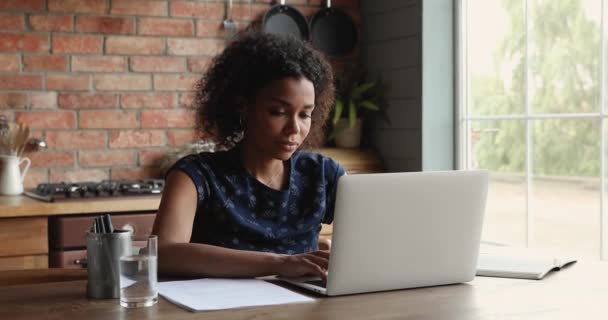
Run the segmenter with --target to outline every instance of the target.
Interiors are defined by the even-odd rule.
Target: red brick
[[[124,37],[110,36],[106,38],[106,54],[128,54],[159,55],[164,53],[164,39],[153,37]]]
[[[33,109],[53,109],[57,108],[57,92],[48,91],[44,92],[34,92],[30,93],[30,104]]]
[[[0,74],[0,89],[29,90],[42,89],[42,80],[40,75],[11,74]]]
[[[111,168],[111,179],[128,179],[135,180],[153,178],[162,178],[162,173],[159,167],[153,166],[148,167],[128,168]]]
[[[28,97],[26,93],[18,92],[0,92],[0,109],[25,109],[28,105]]]
[[[0,10],[44,10],[44,5],[45,0],[2,0],[0,3]]]
[[[118,111],[110,110],[98,110],[94,111],[80,111],[79,122],[79,128],[132,128],[137,127],[137,113],[128,111],[116,110]]]
[[[73,112],[69,111],[47,111],[43,112],[15,112],[15,121],[27,124],[32,129],[70,129],[75,127],[75,117]]]
[[[168,134],[168,144],[172,146],[181,146],[189,142],[195,141],[201,139],[201,134],[197,131],[193,129],[185,130],[169,130],[167,134]]]
[[[138,21],[138,34],[147,35],[181,36],[190,36],[194,35],[194,26],[191,20],[165,18],[140,18]]]
[[[0,51],[11,51],[34,52],[49,52],[49,39],[48,35],[44,34],[28,33],[21,33],[17,34],[11,33],[6,33],[0,32]]]
[[[85,13],[97,13],[102,14],[107,12],[106,4],[106,0],[48,0],[48,10],[52,12],[54,11],[59,12],[67,12],[74,13],[72,12]]]
[[[178,105],[181,108],[194,108],[195,106],[194,101],[196,97],[196,92],[183,92],[181,93],[180,93]]]
[[[151,149],[149,150],[141,150],[138,152],[139,160],[139,165],[146,166],[159,166],[166,158],[169,150],[163,149]]]
[[[141,116],[141,127],[144,128],[180,128],[178,127],[186,128],[194,126],[194,112],[188,109],[179,109],[175,110],[164,110],[142,111]]]
[[[186,70],[185,66],[185,62],[183,58],[173,57],[130,57],[130,70],[137,72],[183,72]]]
[[[197,31],[196,35],[200,37],[225,37],[226,35],[225,30],[223,26],[223,22],[216,20],[197,20],[196,25],[196,29]]]
[[[176,94],[174,93],[127,93],[121,94],[120,101],[120,106],[123,108],[172,108],[175,106]]]
[[[132,34],[135,30],[135,23],[134,18],[126,17],[105,17],[83,16],[77,16],[75,20],[75,31],[78,32],[99,33],[108,34]]]
[[[24,30],[24,17],[22,14],[0,13],[0,29],[7,30]]]
[[[115,166],[118,165],[135,165],[137,160],[135,151],[119,150],[103,150],[101,151],[95,150],[93,151],[80,151],[78,157],[80,166],[85,167]]]
[[[14,72],[19,71],[19,60],[17,55],[5,54],[0,54],[0,71],[3,72]]]
[[[168,49],[168,53],[172,55],[192,55],[196,56],[201,55],[215,55],[221,51],[224,47],[224,40],[212,39],[168,39],[167,42]]]
[[[98,74],[94,76],[94,87],[98,90],[111,90],[113,91],[118,90],[122,91],[145,90],[151,90],[151,80],[149,75],[104,75]]]
[[[211,63],[212,59],[208,57],[200,57],[198,58],[189,58],[187,59],[188,71],[193,72],[197,72],[202,73],[206,72]]]
[[[113,0],[110,13],[112,14],[125,15],[150,16],[167,16],[167,2],[165,1],[132,0]]]
[[[67,71],[67,57],[62,55],[25,55],[23,58],[23,67],[24,71]]]
[[[102,148],[106,146],[106,136],[104,131],[77,131],[72,130],[68,131],[47,131],[45,140],[49,148],[54,149],[81,149]]]
[[[176,91],[189,91],[194,90],[196,83],[200,80],[201,76],[197,75],[165,75],[155,74],[154,77],[154,84],[155,90]]]
[[[28,93],[18,92],[0,92],[0,109],[24,109],[31,107],[34,109],[52,109],[57,107],[57,92],[46,91],[44,92],[32,92]]]
[[[46,74],[46,90],[59,90],[80,91],[84,91],[89,90],[90,86],[90,75],[66,74]]]
[[[300,5],[297,5],[293,7],[296,8],[300,13],[306,17],[306,18],[311,19],[314,14],[319,11],[319,8],[313,7],[304,6]]]
[[[233,5],[232,18],[235,20],[244,20],[248,21],[251,20],[251,12],[252,12],[250,4],[240,4],[236,3]],[[293,2],[289,0],[289,4],[293,4]]]
[[[165,130],[125,130],[123,131],[111,131],[109,138],[109,146],[112,148],[129,148],[138,147],[136,148],[147,147],[161,146],[165,145]]]
[[[65,31],[67,32],[72,31],[72,20],[70,16],[66,15],[49,15],[45,14],[43,15],[31,15],[28,17],[29,25],[33,30],[48,31]]]
[[[269,9],[269,6],[266,4],[261,4],[257,3],[253,5],[252,5],[250,13],[250,20],[253,21],[262,21],[265,14]]]
[[[53,42],[52,51],[56,53],[102,53],[102,37],[98,36],[82,35],[62,35],[55,34],[53,37]]]
[[[195,2],[193,1],[170,1],[170,16],[187,17],[197,17],[207,19],[224,19],[225,7],[224,3]]]
[[[103,72],[122,72],[126,70],[126,60],[124,57],[112,56],[72,56],[71,62],[72,66],[72,71],[80,71]]]
[[[24,181],[24,188],[28,189],[35,188],[38,184],[43,183],[48,183],[48,168],[36,168],[30,167],[25,176]],[[27,153],[26,156],[30,156]]]
[[[74,151],[47,151],[45,152],[37,152],[29,154],[29,158],[30,158],[32,162],[32,166],[37,167],[59,167],[74,166]]]
[[[73,109],[107,108],[115,108],[117,105],[117,95],[108,93],[59,93],[59,104],[60,108]]]
[[[98,181],[105,180],[109,179],[109,170],[105,169],[76,169],[72,168],[70,169],[50,168],[50,182],[56,183],[61,182],[71,182],[94,181]]]

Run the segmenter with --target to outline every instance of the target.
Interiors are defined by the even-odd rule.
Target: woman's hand
[[[321,250],[308,253],[292,255],[282,255],[280,256],[276,274],[283,277],[296,277],[313,275],[319,276],[324,281],[326,282],[329,258],[329,251],[323,251]]]

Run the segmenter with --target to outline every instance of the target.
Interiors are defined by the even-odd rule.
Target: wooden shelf
[[[382,162],[377,152],[371,149],[356,149],[334,148],[321,148],[315,151],[328,156],[339,162],[344,167],[348,174],[369,173],[377,173],[383,171],[383,167]]]

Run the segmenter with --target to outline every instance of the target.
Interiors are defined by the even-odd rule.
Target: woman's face
[[[313,83],[305,78],[289,78],[276,80],[260,90],[254,98],[254,102],[245,108],[245,142],[253,145],[255,149],[269,157],[284,160],[288,160],[308,135],[311,125],[311,116],[314,108],[315,96]]]

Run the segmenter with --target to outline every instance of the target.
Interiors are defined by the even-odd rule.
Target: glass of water
[[[145,307],[151,306],[157,303],[158,299],[157,270],[157,235],[140,236],[134,235],[131,238],[131,249],[120,257],[120,304],[124,307],[130,308]]]

